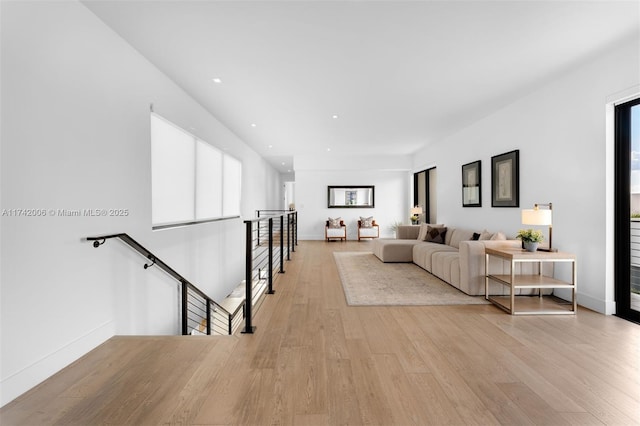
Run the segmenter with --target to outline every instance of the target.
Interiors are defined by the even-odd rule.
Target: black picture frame
[[[481,184],[481,161],[479,160],[463,165],[462,168],[462,207],[482,207]]]
[[[327,208],[375,208],[375,186],[371,185],[361,186],[363,185],[351,185],[349,186],[327,186],[328,190],[327,197],[328,201]]]
[[[519,149],[491,157],[492,189],[492,207],[519,207]]]

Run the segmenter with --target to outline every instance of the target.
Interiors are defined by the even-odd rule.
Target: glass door
[[[616,167],[615,210],[615,278],[616,314],[631,321],[640,322],[640,98],[617,106],[615,112],[616,127],[615,146]]]
[[[414,174],[414,206],[420,206],[423,212],[423,216],[421,222],[428,223],[436,223],[437,202],[436,191],[437,176],[435,167],[434,167]]]

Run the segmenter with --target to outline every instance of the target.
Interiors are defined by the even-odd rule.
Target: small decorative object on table
[[[522,210],[522,224],[527,225],[548,226],[549,232],[548,243],[548,247],[541,247],[537,250],[553,252],[558,251],[552,247],[552,203],[541,204],[541,203],[534,204],[534,209],[528,209]],[[548,209],[542,209],[539,207],[545,207]]]
[[[538,245],[544,238],[542,232],[538,230],[528,229],[524,230],[520,230],[515,238],[522,239],[523,247],[526,251],[533,252],[537,251]]]
[[[415,207],[411,208],[411,214],[410,219],[413,225],[419,224],[420,222],[420,215],[422,215],[423,211],[421,206],[417,205]]]

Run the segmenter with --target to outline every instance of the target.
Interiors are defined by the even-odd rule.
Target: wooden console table
[[[540,314],[575,314],[577,310],[576,292],[577,284],[577,278],[576,255],[562,252],[528,252],[522,249],[510,248],[486,248],[485,250],[485,298],[507,312],[513,315]],[[554,309],[547,309],[542,302],[542,289],[564,288],[571,289],[572,297],[571,310],[559,306]],[[572,264],[572,282],[566,282],[542,275],[542,265],[546,262],[568,262]],[[539,289],[539,308],[534,310],[516,310],[515,301],[516,297],[515,293],[517,289]],[[489,260],[491,256],[497,257],[510,262],[510,274],[489,274]],[[491,280],[510,288],[508,305],[500,302],[500,298],[489,294],[489,284]],[[539,263],[539,274],[516,274],[516,263]]]

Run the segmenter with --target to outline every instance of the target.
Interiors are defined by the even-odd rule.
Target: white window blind
[[[174,225],[180,225],[240,216],[240,210],[242,165],[240,161],[224,153],[152,112],[151,120],[152,214],[152,226],[157,229]]]
[[[222,217],[222,207],[223,203],[222,196],[222,153],[212,147],[204,141],[198,140],[196,146],[196,178],[195,182],[196,186],[196,209],[195,214],[196,220],[208,219]]]
[[[242,173],[240,161],[230,156],[225,156],[223,163],[223,216],[236,216],[240,214],[240,205],[241,183]]]

